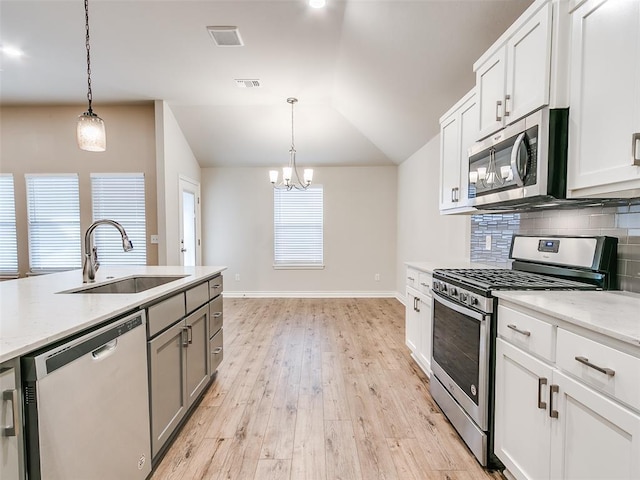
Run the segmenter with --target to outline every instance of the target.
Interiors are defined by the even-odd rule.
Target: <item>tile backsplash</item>
[[[524,234],[575,235],[602,235],[618,237],[618,289],[640,293],[640,199],[633,199],[623,206],[605,206],[574,209],[548,210],[517,213],[479,214],[471,216],[471,261],[475,262],[505,266],[509,264],[508,258],[512,235],[516,233]],[[487,249],[489,241],[491,249]]]

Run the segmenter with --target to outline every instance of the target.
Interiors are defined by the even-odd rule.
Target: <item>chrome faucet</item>
[[[92,223],[85,233],[85,256],[83,266],[83,283],[95,282],[95,274],[100,265],[98,261],[97,253],[97,249],[93,244],[93,233],[97,226],[104,224],[108,224],[113,226],[121,233],[123,249],[126,252],[133,250],[133,245],[121,224],[112,220],[102,219]]]

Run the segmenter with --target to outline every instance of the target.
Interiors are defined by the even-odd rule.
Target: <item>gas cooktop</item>
[[[458,282],[461,284],[478,288],[484,290],[543,290],[560,289],[583,290],[596,290],[595,285],[538,274],[508,269],[435,269],[434,274],[439,278]]]

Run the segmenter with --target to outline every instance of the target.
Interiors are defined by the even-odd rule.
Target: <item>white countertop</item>
[[[620,291],[495,291],[492,294],[502,300],[508,301],[534,310],[625,342],[640,348],[640,294]]]
[[[480,268],[488,268],[492,269],[505,268],[509,268],[506,266],[481,264],[479,263],[474,263],[468,260],[459,260],[452,259],[448,260],[443,260],[412,261],[405,262],[406,266],[428,273],[433,273],[434,269],[453,268],[459,269]]]
[[[189,275],[182,278],[137,294],[65,294],[57,292],[83,287],[81,270],[77,270],[0,282],[0,363],[25,354],[136,308],[140,305],[150,302],[171,292],[182,289],[225,270],[223,266],[184,267],[174,266],[137,266],[135,267],[102,267],[97,271],[95,284],[133,275]]]

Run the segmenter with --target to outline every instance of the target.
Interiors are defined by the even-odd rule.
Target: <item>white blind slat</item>
[[[35,175],[25,174],[27,193],[27,203],[30,267],[31,271],[48,271],[81,268],[81,243],[78,174],[46,175]]]
[[[99,226],[94,232],[94,243],[98,250],[98,258],[101,265],[146,265],[146,212],[144,175],[140,173],[134,174],[97,174],[91,174],[93,214],[93,220],[106,219],[114,220],[122,225],[134,247],[132,251],[124,252],[122,248],[122,241],[119,233],[116,229],[106,226]]]
[[[12,174],[0,174],[0,275],[16,275],[18,271],[17,242],[16,226],[15,203],[14,182]]]
[[[305,190],[274,190],[274,265],[323,265],[323,187],[318,185]]]

